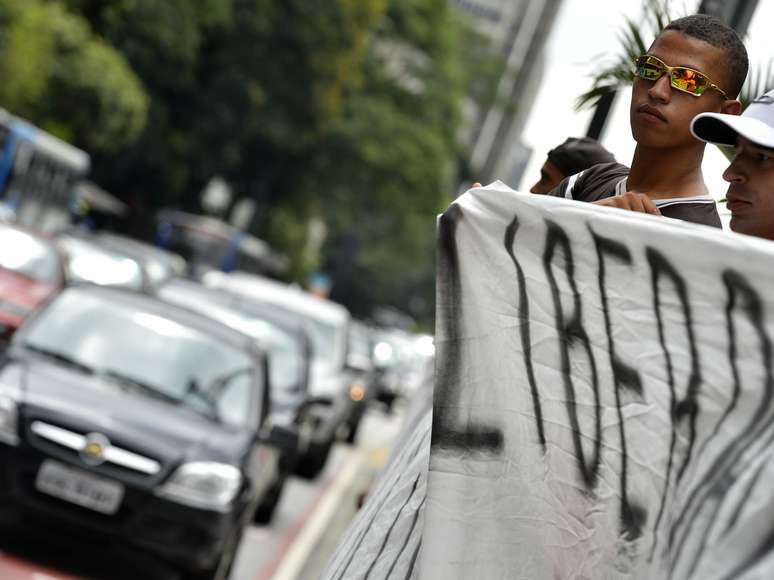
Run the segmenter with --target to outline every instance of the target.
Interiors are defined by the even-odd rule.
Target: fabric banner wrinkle
[[[454,227],[439,231],[437,353],[434,410],[444,409],[442,420],[433,424],[419,577],[428,579],[526,577],[534,579],[704,579],[774,577],[774,486],[767,485],[774,438],[774,383],[772,377],[774,250],[769,243],[674,220],[516,192],[499,183],[466,192],[441,219]]]

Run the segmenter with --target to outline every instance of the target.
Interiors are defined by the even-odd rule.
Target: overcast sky
[[[617,31],[622,27],[626,14],[639,18],[642,14],[642,0],[566,0],[562,3],[557,20],[546,45],[546,69],[532,113],[525,127],[523,137],[526,144],[533,148],[533,153],[518,189],[527,190],[536,181],[547,151],[571,136],[584,136],[593,111],[575,112],[573,106],[577,97],[591,87],[590,74],[594,67],[590,63],[596,56],[618,52]],[[628,165],[632,157],[635,145],[630,132],[628,114],[630,90],[619,93],[602,139],[603,144],[614,153],[619,161]],[[753,66],[774,58],[774,46],[770,41],[770,28],[774,18],[774,0],[759,0],[745,42]],[[728,163],[722,153],[714,147],[707,146],[703,167],[706,182],[712,195],[719,199],[724,197],[727,185],[721,176]],[[672,1],[674,12],[687,13],[698,6],[698,1]]]

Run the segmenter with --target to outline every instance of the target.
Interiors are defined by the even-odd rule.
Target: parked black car
[[[269,387],[265,357],[250,338],[208,318],[142,294],[90,285],[68,288],[22,326],[4,355],[0,372],[0,514],[26,523],[62,521],[72,528],[98,532],[147,551],[178,565],[188,576],[196,578],[226,578],[244,527],[268,490],[278,468],[278,455],[270,440],[279,433],[268,433]]]
[[[285,446],[280,447],[280,468],[267,496],[256,511],[256,521],[263,523],[269,522],[278,503],[287,477],[293,472],[298,457],[304,454],[310,446],[314,429],[311,415],[307,412],[310,402],[308,390],[311,361],[311,342],[305,326],[294,317],[284,314],[282,310],[257,303],[232,292],[205,287],[200,283],[183,279],[172,279],[159,288],[156,294],[162,299],[199,312],[254,338],[257,344],[269,357],[271,412],[271,425],[280,426],[297,435],[288,439]]]

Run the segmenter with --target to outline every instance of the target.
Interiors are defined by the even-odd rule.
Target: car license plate
[[[35,485],[37,489],[42,492],[58,498],[101,513],[111,515],[117,512],[124,495],[124,488],[122,484],[100,478],[76,469],[71,468],[54,461],[45,460],[38,472]]]

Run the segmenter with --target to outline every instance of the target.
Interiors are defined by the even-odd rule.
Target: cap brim
[[[758,145],[768,148],[774,148],[774,129],[770,126],[757,119],[742,116],[717,113],[701,113],[694,118],[690,127],[692,133],[697,139],[718,145],[735,146],[739,135]]]

